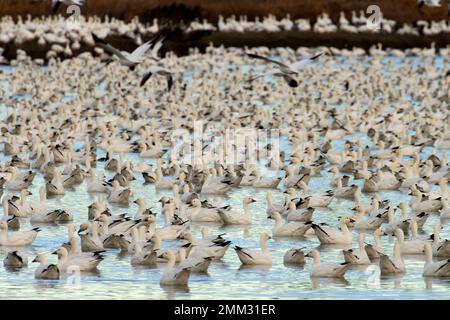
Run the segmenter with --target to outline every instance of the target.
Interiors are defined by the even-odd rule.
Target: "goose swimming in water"
[[[278,212],[274,212],[274,213],[266,218],[275,220],[275,224],[272,232],[274,237],[301,237],[305,236],[306,232],[313,226],[311,221],[304,222],[292,221],[282,224],[282,220],[281,216]]]
[[[12,251],[9,251],[5,257],[3,262],[4,266],[16,268],[20,268],[25,266],[28,264],[28,260],[27,256],[23,253],[16,250]]]
[[[288,264],[303,265],[305,262],[305,255],[303,251],[302,252],[303,248],[299,248],[301,249],[291,249],[287,251],[284,255],[283,260],[284,264]]]
[[[426,243],[424,246],[424,249],[426,261],[424,265],[423,276],[430,277],[450,277],[450,259],[443,260],[435,262],[433,262],[432,256],[432,248],[430,243]]]
[[[242,264],[247,265],[272,265],[272,259],[269,252],[266,244],[268,240],[272,238],[266,233],[262,233],[260,236],[260,246],[261,250],[259,251],[251,250],[237,246],[234,248],[237,255]]]
[[[320,254],[318,250],[312,250],[306,254],[306,257],[313,258],[313,264],[311,268],[310,275],[312,277],[343,277],[348,269],[348,267],[351,265],[346,262],[340,264],[328,263],[321,263]]]
[[[99,263],[103,260],[103,256],[99,253],[95,252],[88,254],[84,253],[80,254],[69,255],[67,249],[62,247],[61,247],[52,253],[58,255],[58,263],[57,265],[59,270],[63,272],[70,271],[69,269],[74,266],[78,267],[80,271],[91,271],[96,269]]]
[[[161,254],[161,258],[167,259],[167,264],[165,268],[162,276],[160,280],[160,285],[187,285],[188,283],[191,272],[191,267],[187,267],[175,268],[175,254],[171,251],[167,251]]]
[[[8,225],[6,221],[0,221],[0,246],[24,246],[31,245],[35,240],[37,236],[41,229],[37,228],[34,228],[28,231],[16,231],[8,232]]]
[[[382,276],[396,274],[401,273],[405,273],[406,269],[404,263],[401,253],[401,249],[400,244],[397,239],[394,244],[393,254],[393,258],[391,258],[385,254],[381,254],[380,257],[379,265]]]
[[[229,225],[248,225],[252,223],[252,216],[251,211],[248,205],[257,201],[250,197],[246,197],[243,201],[244,214],[242,214],[231,211],[231,209],[227,208],[219,208],[218,213],[224,224]]]
[[[370,260],[365,248],[364,240],[365,238],[365,234],[361,232],[358,236],[358,240],[359,250],[357,251],[353,249],[345,250],[343,250],[343,253],[345,262],[347,262],[351,264],[361,265],[365,265],[370,264]]]
[[[311,227],[314,229],[316,235],[321,243],[322,244],[351,244],[352,240],[352,234],[346,225],[352,221],[352,219],[348,217],[342,217],[340,220],[340,230],[337,230],[330,227],[316,224],[313,223]]]
[[[36,279],[56,280],[60,278],[60,271],[57,265],[55,264],[49,264],[47,259],[44,255],[40,254],[38,254],[34,259],[32,262],[36,262],[40,263],[40,264],[35,271],[34,275]]]

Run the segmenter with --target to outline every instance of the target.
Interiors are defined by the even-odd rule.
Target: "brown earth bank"
[[[149,21],[155,17],[162,20],[181,21],[187,22],[197,18],[206,18],[210,21],[215,22],[220,14],[225,16],[246,14],[249,18],[267,16],[270,12],[278,17],[283,17],[289,13],[293,19],[302,18],[310,18],[313,22],[317,16],[323,12],[327,12],[333,20],[337,21],[340,11],[344,11],[349,16],[352,10],[366,10],[369,5],[376,4],[380,7],[385,17],[402,23],[420,20],[438,20],[447,19],[447,0],[442,0],[442,6],[438,8],[423,7],[419,9],[415,0],[183,0],[87,0],[81,11],[86,15],[110,16],[128,21],[137,15],[143,21]],[[22,15],[41,16],[50,14],[51,0],[0,0],[0,16],[9,15],[15,16]],[[63,5],[59,11],[62,15],[66,12]]]
[[[216,46],[223,45],[227,47],[255,47],[259,46],[296,48],[300,46],[312,47],[325,46],[350,49],[355,46],[367,50],[372,46],[381,43],[384,48],[391,48],[404,49],[416,47],[430,47],[434,41],[436,48],[446,47],[450,42],[450,33],[424,37],[412,35],[382,34],[357,34],[341,32],[330,34],[319,34],[311,32],[286,31],[277,33],[259,32],[248,33],[228,32],[197,32],[186,34],[173,32],[168,35],[161,50],[161,55],[168,51],[173,51],[179,56],[188,54],[190,48],[196,47],[203,51],[211,42]],[[15,59],[17,49],[21,49],[27,52],[31,57],[44,59],[51,45],[40,46],[35,39],[17,46],[13,43],[1,45],[5,47],[4,55],[8,60]],[[132,51],[136,46],[133,40],[124,36],[110,36],[105,39],[114,46],[123,50]],[[83,44],[78,51],[74,51],[74,56],[87,51],[94,52],[94,47]],[[142,38],[151,39],[150,34]],[[61,53],[60,58],[65,58]]]

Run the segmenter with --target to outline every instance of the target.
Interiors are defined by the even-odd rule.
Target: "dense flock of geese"
[[[84,45],[93,46],[95,43],[91,36],[93,32],[103,39],[109,36],[125,36],[131,39],[138,45],[144,43],[143,39],[152,34],[158,34],[163,28],[155,17],[152,23],[141,23],[137,17],[128,23],[118,19],[106,17],[102,19],[98,17],[89,17],[81,16],[76,19],[65,16],[59,9],[60,14],[42,18],[20,17],[14,19],[9,16],[5,16],[0,19],[0,46],[5,46],[12,43],[19,45],[31,41],[36,41],[39,46],[50,45],[51,49],[48,53],[46,58],[62,55],[66,57],[71,57]],[[326,33],[343,31],[353,33],[377,32],[417,35],[433,35],[450,32],[450,21],[446,20],[438,21],[419,20],[413,24],[406,23],[400,26],[396,21],[381,17],[379,27],[375,29],[368,27],[367,21],[370,17],[363,10],[358,14],[353,11],[350,18],[346,17],[345,13],[341,12],[338,22],[334,23],[326,12],[319,16],[313,24],[309,19],[292,20],[289,15],[279,20],[272,14],[261,19],[257,17],[252,22],[244,15],[237,17],[233,15],[226,18],[219,16],[218,23],[212,23],[205,20],[195,20],[181,28],[186,32],[200,31],[243,32],[252,32],[311,31],[319,33]],[[59,2],[55,1],[55,7]]]
[[[1,87],[0,102],[7,110],[1,125],[2,159],[0,169],[3,217],[0,223],[0,246],[10,248],[4,258],[5,267],[24,268],[30,263],[25,249],[33,244],[47,224],[67,226],[67,239],[52,238],[57,262],[49,262],[47,253],[40,252],[31,262],[39,263],[34,276],[39,279],[61,279],[74,268],[84,271],[99,269],[105,256],[116,250],[128,253],[131,266],[154,266],[158,263],[166,263],[160,281],[161,285],[187,285],[192,273],[205,273],[213,262],[222,259],[231,246],[242,265],[305,264],[305,258],[312,258],[311,277],[343,277],[352,265],[378,265],[382,276],[407,273],[403,257],[417,254],[426,258],[421,275],[428,277],[450,277],[450,240],[440,237],[450,218],[449,165],[450,133],[449,72],[430,61],[437,53],[430,49],[416,50],[417,60],[404,59],[400,65],[383,58],[390,53],[375,47],[372,58],[363,57],[357,49],[342,51],[335,48],[298,49],[302,59],[291,49],[254,48],[250,51],[209,47],[204,55],[195,50],[186,57],[158,56],[164,37],[144,42],[131,53],[119,51],[93,32],[90,37],[104,54],[99,58],[87,53],[62,61],[51,59],[45,71],[37,67],[25,53],[19,53],[12,72],[0,72],[0,83],[6,83],[7,90]],[[201,161],[183,162],[186,150],[197,145],[197,138],[192,137],[195,121],[203,121],[205,128],[214,127],[218,136],[228,129],[278,130],[287,145],[277,152],[270,140],[257,151],[257,162],[224,163],[209,157],[215,143],[200,140]],[[238,246],[224,234],[208,234],[208,225],[250,226],[262,217],[267,218],[258,249]],[[99,195],[85,210],[82,224],[75,225],[73,212],[68,208],[49,209],[46,198],[63,198],[73,189]],[[253,196],[244,196],[242,209],[221,203],[235,189],[250,193],[252,188],[268,190],[266,212],[252,212]],[[342,250],[343,263],[321,262],[321,252],[311,244],[351,246],[355,240],[359,246]],[[298,239],[299,246],[286,252],[283,261],[274,261],[266,243],[272,239]],[[340,201],[351,201],[354,209],[343,212],[331,211],[332,219],[323,220],[322,211]],[[170,191],[158,200],[134,196],[141,187]],[[180,149],[171,136],[178,129],[187,130],[192,138]],[[110,206],[127,206],[137,204],[137,210],[133,215],[121,214]],[[32,185],[39,189],[39,201],[29,200]],[[391,250],[381,244],[381,237],[395,239]],[[386,193],[397,193],[402,200],[398,203],[385,197]],[[425,234],[422,228],[434,220],[433,234]],[[314,191],[314,180],[330,177]],[[194,233],[193,225],[203,225],[201,237]],[[160,202],[160,211],[146,204]],[[237,152],[236,141],[230,147]],[[448,64],[448,55],[441,58]]]

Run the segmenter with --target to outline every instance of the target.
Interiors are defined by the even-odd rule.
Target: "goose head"
[[[68,252],[66,248],[65,247],[61,247],[59,248],[51,254],[54,254],[58,256],[60,259],[60,257],[64,257],[68,256]]]
[[[38,262],[37,263],[45,264],[47,263],[47,259],[43,254],[39,254],[33,259],[32,263]]]
[[[252,203],[257,202],[254,198],[250,197],[246,197],[246,199],[245,197],[243,201],[244,205],[246,205]]]

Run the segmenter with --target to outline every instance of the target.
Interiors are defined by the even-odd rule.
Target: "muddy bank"
[[[226,17],[232,15],[241,15],[246,14],[249,18],[266,16],[270,13],[282,18],[289,13],[293,19],[302,18],[310,18],[313,22],[317,16],[323,12],[327,12],[335,22],[339,19],[339,12],[344,11],[349,17],[352,10],[365,10],[370,5],[376,4],[380,7],[385,17],[402,23],[416,21],[420,19],[429,20],[438,20],[447,19],[447,0],[442,0],[443,7],[435,8],[426,7],[418,9],[416,0],[87,0],[87,4],[82,9],[82,14],[115,17],[120,19],[129,20],[137,16],[143,21],[149,21],[154,18],[165,20],[189,22],[196,18],[205,18],[214,23],[220,14]],[[49,15],[51,0],[1,0],[0,5],[0,16],[7,15],[38,16]],[[61,6],[59,13],[64,14],[65,7]]]
[[[430,47],[433,41],[438,49],[450,45],[450,34],[442,34],[424,37],[411,35],[383,34],[357,34],[341,32],[330,34],[319,34],[312,32],[305,32],[287,31],[278,33],[256,32],[252,33],[224,32],[197,32],[189,34],[171,33],[165,41],[161,51],[162,55],[168,51],[172,51],[179,55],[187,55],[190,48],[197,47],[203,51],[211,42],[216,46],[223,45],[227,47],[255,47],[259,46],[296,48],[300,46],[315,47],[324,45],[339,48],[347,48],[358,47],[367,50],[372,46],[381,43],[386,48],[404,49],[418,47]],[[51,43],[45,46],[39,46],[36,39],[22,44],[18,46],[12,42],[5,45],[0,43],[5,49],[4,56],[10,60],[15,58],[17,48],[26,51],[31,57],[45,59],[46,54],[51,47]],[[114,46],[123,50],[132,51],[135,47],[134,41],[127,37],[111,36],[105,39]],[[74,56],[87,51],[93,52],[94,47],[83,44],[79,50],[74,51]],[[143,39],[150,39],[152,35],[145,35]],[[61,53],[60,58],[66,58]]]

